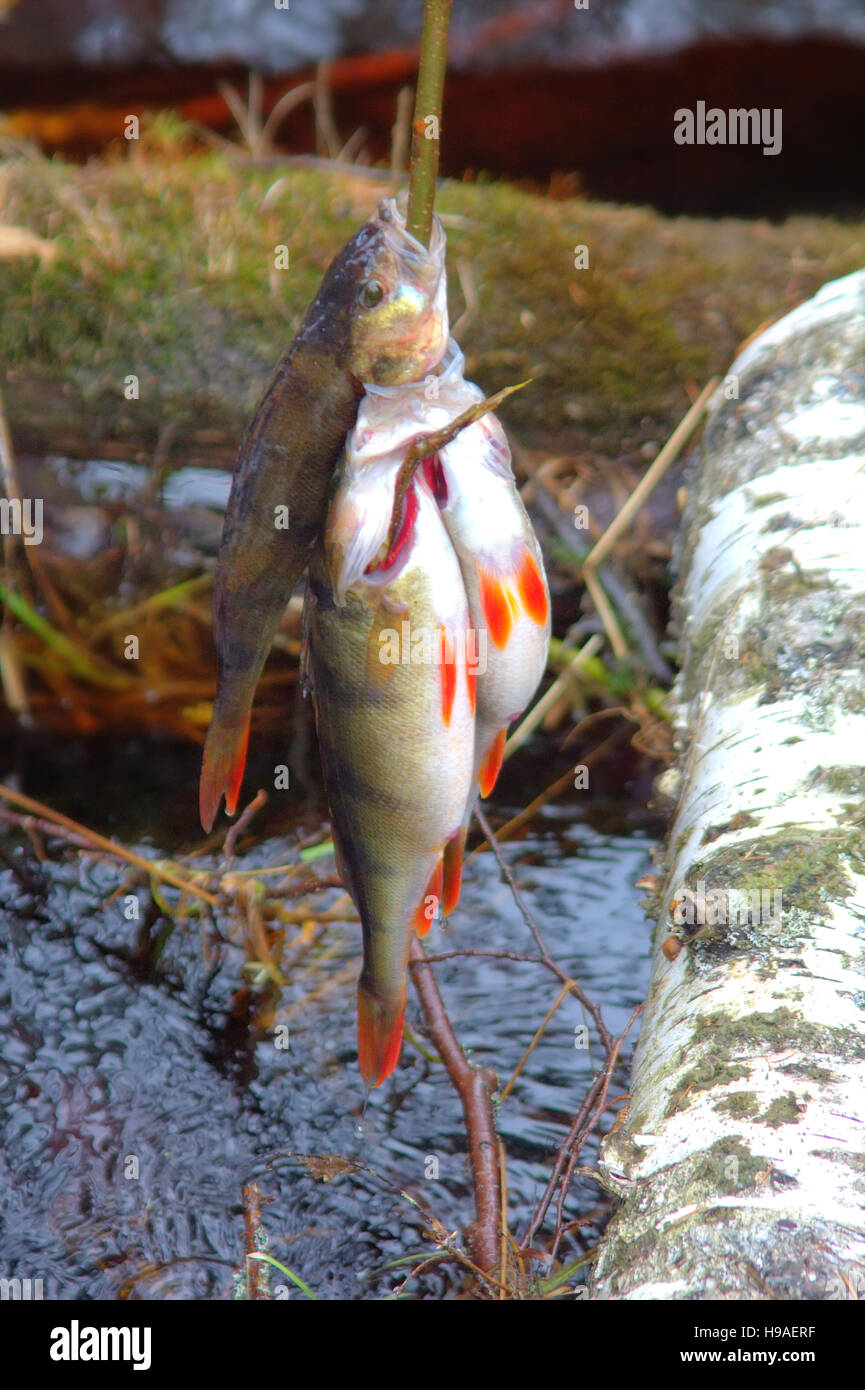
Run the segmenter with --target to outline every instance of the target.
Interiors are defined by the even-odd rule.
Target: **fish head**
[[[433,370],[445,351],[449,335],[444,258],[445,238],[440,221],[434,218],[429,250],[409,233],[394,199],[383,200],[378,211],[358,236],[365,234],[355,265],[356,281],[350,323],[349,370],[362,382],[385,386],[415,381]]]

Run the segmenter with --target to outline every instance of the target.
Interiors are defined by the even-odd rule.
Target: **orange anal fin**
[[[199,803],[201,824],[207,833],[211,831],[224,792],[227,815],[234,815],[244,773],[248,747],[250,720],[248,716],[243,724],[224,726],[215,718],[208,731],[205,744],[200,782]]]
[[[525,549],[523,559],[518,574],[518,587],[524,608],[529,617],[539,625],[544,625],[547,620],[549,608],[544,581],[536,562],[529,550]]]
[[[418,937],[422,938],[427,935],[441,903],[443,895],[444,864],[441,857],[431,877],[424,896],[415,913],[413,920],[413,924]]]
[[[443,861],[442,911],[444,916],[449,916],[455,909],[459,900],[461,885],[462,861],[466,835],[462,829],[447,842],[444,850]]]
[[[493,571],[487,569],[479,562],[478,569],[481,607],[491,641],[499,649],[503,649],[507,644],[517,612],[517,601],[508,583]]]
[[[406,997],[404,989],[400,1003],[395,1006],[389,1006],[360,986],[358,990],[358,1057],[360,1070],[367,1089],[378,1087],[395,1069],[401,1050]]]
[[[482,797],[488,796],[493,789],[498,778],[502,766],[506,736],[506,729],[502,729],[496,736],[484,759],[479,772],[479,784]]]

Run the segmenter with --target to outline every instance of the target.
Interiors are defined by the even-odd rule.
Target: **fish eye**
[[[385,292],[383,287],[379,281],[372,279],[366,282],[362,285],[358,295],[359,302],[363,307],[370,308],[374,307],[380,303],[384,297]]]

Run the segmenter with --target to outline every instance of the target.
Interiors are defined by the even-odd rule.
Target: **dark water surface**
[[[380,1272],[388,1262],[432,1248],[423,1234],[426,1218],[400,1191],[411,1192],[451,1232],[463,1227],[474,1215],[460,1106],[441,1065],[432,1063],[407,1039],[397,1075],[375,1093],[361,1122],[362,1090],[356,1065],[354,989],[360,942],[356,923],[328,925],[283,991],[273,1022],[289,1026],[289,1048],[250,1026],[239,937],[213,950],[194,916],[171,934],[157,912],[137,924],[123,917],[124,867],[52,845],[50,862],[40,864],[25,836],[0,835],[0,1057],[0,1276],[43,1279],[45,1298],[230,1299],[244,1258],[243,1186],[258,1182],[270,1251],[323,1298],[385,1297],[406,1271]],[[542,811],[528,836],[504,850],[556,960],[601,1004],[609,1030],[619,1032],[647,986],[649,933],[633,883],[645,870],[656,827],[627,802],[578,799]],[[102,755],[74,743],[17,757],[21,788],[152,855],[194,844],[195,750],[131,742]],[[595,1038],[590,1053],[574,1047],[580,1007],[566,1000],[498,1115],[508,1156],[509,1216],[518,1237],[546,1182],[552,1160],[601,1055]],[[558,992],[558,981],[537,965],[472,957],[440,963],[436,975],[457,1035],[475,1060],[494,1067],[504,1084]],[[432,927],[427,950],[507,949],[534,954],[534,943],[492,856],[486,852],[466,865],[462,901],[448,928]],[[271,835],[232,867],[290,862],[296,839]],[[451,1296],[461,1286],[458,1271],[443,1267],[408,1285],[408,1296]],[[530,798],[512,773],[490,814],[498,824]],[[574,1184],[567,1212],[572,1219],[598,1205],[599,1189],[582,1178]],[[337,1155],[361,1166],[325,1180],[307,1155]],[[276,1296],[305,1297],[274,1269],[270,1289]],[[410,991],[408,1022],[416,1029],[420,1010]],[[580,1252],[565,1242],[565,1259]]]

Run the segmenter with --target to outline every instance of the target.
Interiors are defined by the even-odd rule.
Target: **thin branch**
[[[590,1001],[580,986],[570,978],[551,956],[547,948],[539,926],[519,890],[512,873],[499,848],[496,838],[481,807],[476,805],[475,814],[490,845],[517,904],[535,940],[544,963],[556,974],[562,983],[568,985],[571,993],[578,999],[595,1023],[604,1052],[609,1055],[613,1046],[613,1040],[605,1025],[599,1008]]]
[[[447,42],[451,0],[425,0],[419,74],[412,133],[411,168],[406,229],[427,247],[430,240],[439,158],[442,102],[447,56]]]

